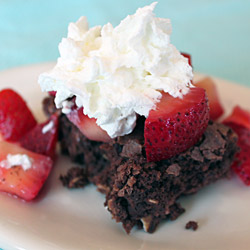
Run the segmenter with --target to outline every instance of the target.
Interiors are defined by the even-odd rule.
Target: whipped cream
[[[112,138],[130,133],[135,126],[137,114],[147,117],[150,110],[155,108],[161,97],[161,91],[167,92],[174,97],[180,98],[188,92],[193,75],[187,59],[170,43],[171,24],[169,19],[157,18],[153,13],[156,3],[152,3],[151,5],[138,9],[134,15],[127,16],[116,28],[109,23],[102,27],[98,26],[88,29],[88,24],[86,18],[82,17],[75,23],[69,23],[67,38],[63,38],[59,46],[60,56],[55,67],[50,71],[39,75],[39,81],[42,91],[56,91],[55,103],[58,108],[64,108],[64,101],[68,98],[76,96],[76,106],[85,108],[83,112],[91,118],[96,118],[97,124],[109,134]]]
[[[50,131],[53,127],[54,125],[54,123],[55,122],[51,121],[49,123],[45,125],[42,129],[42,133],[45,134]]]
[[[69,114],[72,110],[73,105],[74,107],[74,102],[66,100],[62,102],[62,113],[67,114]]]
[[[22,167],[25,171],[31,168],[32,164],[32,160],[28,155],[24,154],[17,154],[11,155],[13,154],[8,154],[6,160],[2,160],[0,163],[0,167],[6,168],[8,169],[15,166],[22,166]]]

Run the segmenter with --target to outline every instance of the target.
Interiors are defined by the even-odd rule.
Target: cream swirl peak
[[[97,124],[109,134],[112,138],[131,133],[135,126],[137,114],[147,117],[150,111],[161,98],[161,91],[167,92],[174,97],[181,97],[188,92],[193,75],[191,67],[188,62],[170,42],[171,24],[169,19],[157,18],[153,12],[156,3],[138,9],[134,15],[127,16],[116,28],[109,23],[103,26],[98,26],[88,29],[87,19],[83,16],[75,23],[69,23],[67,38],[63,38],[59,46],[60,56],[55,67],[49,72],[39,75],[39,81],[42,91],[56,91],[55,105],[62,109],[64,100],[75,95],[77,107],[84,107],[84,113],[91,118],[96,118]]]

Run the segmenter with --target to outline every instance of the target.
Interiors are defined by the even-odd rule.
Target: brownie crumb
[[[136,155],[140,155],[142,151],[142,145],[140,145],[140,143],[135,140],[129,140],[123,147],[122,151],[120,155],[123,157],[132,158],[130,157],[135,157]]]
[[[60,175],[60,177],[59,177],[63,185],[69,188],[81,188],[85,186],[89,183],[88,178],[87,172],[85,168],[79,167],[73,167],[69,169],[66,175]]]
[[[188,229],[193,229],[191,230],[196,231],[198,228],[198,223],[194,221],[190,221],[186,224],[185,228]]]
[[[170,214],[169,212],[168,216],[172,221],[177,219],[179,216],[185,212],[185,210],[181,205],[180,203],[176,202],[176,203],[172,205],[169,209]]]
[[[166,171],[168,173],[166,174],[173,175],[176,177],[179,176],[181,169],[181,167],[177,164],[173,164],[169,166]]]

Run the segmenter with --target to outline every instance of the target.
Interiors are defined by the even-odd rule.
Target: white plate
[[[97,192],[93,185],[79,190],[70,190],[63,188],[58,178],[60,174],[65,172],[67,168],[73,165],[67,158],[60,156],[54,169],[37,202],[26,203],[2,193],[0,195],[0,247],[6,249],[27,249],[31,250],[64,249],[113,250],[122,249],[140,250],[159,249],[250,249],[250,187],[245,187],[237,177],[230,180],[222,180],[205,188],[197,194],[181,199],[182,205],[186,208],[186,212],[175,221],[161,223],[156,232],[151,235],[134,229],[130,235],[126,235],[120,224],[115,223],[103,206],[104,196]],[[0,89],[10,87],[16,90],[24,96],[36,116],[40,121],[44,119],[41,108],[41,101],[43,97],[37,83],[37,78],[40,73],[51,68],[53,64],[44,64],[19,68],[0,73]],[[235,104],[250,109],[250,89],[221,80],[216,79],[221,96],[222,101],[228,113]],[[189,220],[199,221],[199,229],[195,232],[183,229]]]

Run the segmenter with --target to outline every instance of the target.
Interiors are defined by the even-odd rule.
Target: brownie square
[[[153,233],[160,222],[167,219],[174,220],[185,211],[178,202],[179,197],[197,192],[203,187],[219,179],[230,176],[230,167],[238,148],[236,144],[237,140],[236,134],[229,128],[221,124],[210,122],[204,134],[198,143],[184,152],[167,160],[163,160],[158,162],[147,162],[145,154],[143,131],[144,118],[140,118],[134,131],[129,135],[117,138],[108,143],[90,141],[80,132],[78,128],[69,121],[65,115],[60,114],[60,141],[62,152],[69,155],[72,160],[81,164],[83,168],[75,169],[70,169],[68,173],[60,178],[66,187],[83,187],[86,183],[90,182],[96,185],[98,190],[106,195],[105,205],[116,221],[121,223],[128,234],[134,226],[143,227],[146,232]],[[44,111],[49,115],[54,112],[52,97],[44,99]]]

